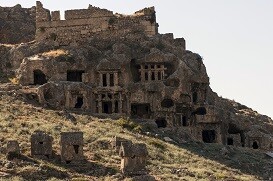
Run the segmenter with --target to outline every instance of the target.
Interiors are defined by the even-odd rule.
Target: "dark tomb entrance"
[[[47,83],[46,76],[41,70],[35,70],[33,71],[34,77],[34,85],[42,85],[46,83]]]
[[[252,145],[253,150],[254,149],[258,149],[259,147],[257,141],[254,141]]]
[[[233,138],[227,138],[227,145],[233,145]]]
[[[187,117],[186,116],[182,116],[182,126],[187,127],[185,126],[189,126],[188,125]]]
[[[168,108],[170,108],[174,106],[174,103],[172,99],[164,99],[161,103],[161,107]]]
[[[193,114],[200,115],[206,115],[207,113],[206,108],[204,107],[200,107],[196,109],[193,113]]]
[[[131,113],[132,117],[137,118],[144,118],[149,119],[151,115],[149,114],[151,114],[150,111],[151,113],[150,108],[150,104],[132,104],[131,107]]]
[[[216,139],[216,134],[215,130],[203,130],[202,133],[202,138],[205,143],[215,143]]]
[[[79,145],[73,145],[75,153],[78,154],[79,152]]]
[[[108,101],[110,102],[104,102],[102,103],[103,113],[110,114],[112,114],[112,102]]]
[[[196,93],[195,91],[192,95],[193,103],[197,103],[198,97],[197,91]]]
[[[82,74],[85,72],[81,70],[68,70],[67,73],[67,81],[78,82],[82,82]]]
[[[165,118],[160,118],[155,121],[159,129],[160,128],[166,128],[167,126],[167,122]]]
[[[83,97],[77,97],[77,101],[74,108],[81,108],[83,104]]]

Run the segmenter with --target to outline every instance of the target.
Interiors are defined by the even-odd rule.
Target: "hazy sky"
[[[160,25],[159,29],[160,33],[174,32],[175,37],[183,37],[186,39],[187,49],[200,54],[204,60],[210,80],[212,89],[220,96],[235,100],[273,118],[273,77],[273,0],[167,0],[90,0],[41,0],[45,7],[51,10],[84,9],[90,4],[111,10],[118,13],[130,14],[138,10],[148,6],[155,6],[157,13],[157,21]],[[35,5],[35,0],[0,0],[0,6],[13,6],[20,3],[23,7],[30,7]]]

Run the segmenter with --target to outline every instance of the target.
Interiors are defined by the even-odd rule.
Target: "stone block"
[[[20,149],[18,141],[12,140],[11,140],[7,142],[7,152],[6,150],[7,154],[11,153],[20,154]]]
[[[51,20],[54,21],[59,21],[60,19],[60,11],[54,11],[52,12],[51,13]]]
[[[77,163],[80,161],[84,160],[83,151],[83,132],[62,132],[61,135],[60,145],[61,147],[61,158],[62,162],[69,164],[70,163]]]
[[[6,156],[8,160],[12,160],[14,158],[19,157],[20,153],[20,147],[18,142],[19,141],[11,140],[7,142],[6,155]]]
[[[117,152],[119,152],[120,148],[122,143],[128,143],[132,144],[133,143],[129,140],[115,136],[116,137],[113,137],[111,141],[111,145],[112,149],[113,149]]]
[[[53,138],[49,135],[44,132],[40,131],[35,131],[31,136],[31,156],[41,158],[48,158],[52,157],[52,146]]]
[[[127,143],[122,143],[121,146],[119,154],[121,158],[121,170],[123,174],[128,175],[139,175],[146,174],[146,162],[148,154],[147,148],[145,144],[133,144],[126,142]]]

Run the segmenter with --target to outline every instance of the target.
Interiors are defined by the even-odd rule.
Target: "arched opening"
[[[46,83],[47,83],[46,76],[41,70],[35,70],[33,71],[34,77],[34,85],[42,85]]]
[[[215,143],[216,141],[216,134],[215,130],[203,130],[202,132],[202,136],[203,142],[208,143]]]
[[[186,116],[182,116],[182,126],[187,127],[185,126],[189,126],[188,125],[187,117]]]
[[[227,138],[227,145],[233,145],[233,138]]]
[[[198,97],[198,96],[197,92],[193,92],[192,97],[193,103],[197,103]]]
[[[259,147],[258,143],[256,142],[258,141],[254,141],[252,145],[253,150],[254,149],[258,149]]]
[[[166,128],[167,126],[167,122],[165,118],[160,118],[155,121],[159,129],[160,128]]]
[[[74,108],[81,108],[83,104],[83,97],[77,97],[77,101]]]
[[[172,99],[164,99],[161,103],[161,107],[168,108],[170,108],[174,106],[174,103]]]

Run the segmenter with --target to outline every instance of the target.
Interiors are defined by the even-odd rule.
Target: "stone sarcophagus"
[[[20,147],[18,141],[14,140],[11,140],[7,142],[6,153],[7,158],[10,159],[15,158],[13,157],[18,157],[20,154]]]
[[[83,132],[62,132],[61,135],[60,145],[61,147],[61,158],[62,162],[67,163],[76,163],[80,161],[84,160],[83,151]]]
[[[126,142],[127,143],[122,143],[120,149],[119,154],[121,158],[121,170],[123,174],[128,175],[141,175],[146,173],[146,162],[148,154],[147,148],[145,144],[133,144]]]
[[[52,157],[52,144],[53,140],[52,136],[51,136],[44,132],[40,131],[35,131],[31,136],[31,155],[38,158],[45,159]]]
[[[115,136],[114,136],[111,141],[111,145],[112,149],[114,149],[118,154],[120,149],[122,143],[131,143],[131,144],[133,143],[129,140]]]

